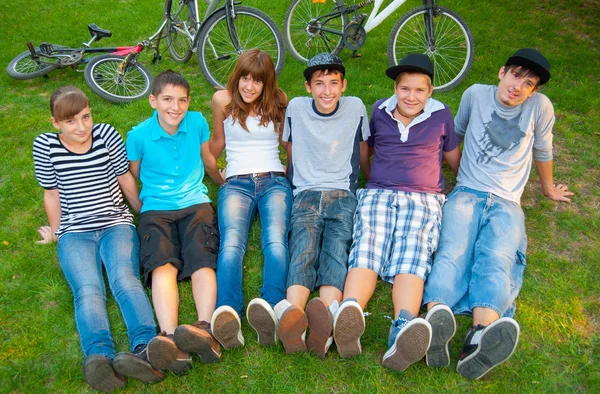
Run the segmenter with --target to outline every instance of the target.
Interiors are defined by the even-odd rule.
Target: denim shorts
[[[448,305],[457,314],[470,314],[475,307],[483,307],[492,309],[502,317],[513,317],[516,306],[515,301],[521,289],[526,265],[525,255],[527,246],[524,215],[520,205],[487,192],[482,192],[462,186],[454,188],[443,208],[442,229],[437,253],[429,276],[425,285],[423,303],[438,302]]]
[[[141,214],[138,227],[138,232],[140,240],[140,260],[144,281],[147,286],[151,285],[151,272],[161,266],[170,263],[178,270],[178,281],[188,278],[199,269],[207,267],[215,269],[216,265],[219,246],[219,237],[217,217],[210,203],[203,203],[179,210],[158,211],[146,211]]]
[[[287,286],[300,285],[305,287],[312,291],[320,286],[327,285],[333,286],[343,292],[344,284],[347,273],[348,255],[352,240],[353,219],[357,202],[356,196],[352,192],[345,190],[317,191],[306,190],[295,196],[292,208],[289,246],[290,250],[290,265],[288,273]]]

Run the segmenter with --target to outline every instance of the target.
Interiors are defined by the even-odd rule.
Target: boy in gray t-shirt
[[[279,320],[278,333],[287,353],[312,350],[322,358],[332,341],[333,316],[341,299],[347,270],[348,255],[352,240],[353,217],[357,201],[356,194],[360,158],[367,153],[366,139],[370,136],[366,108],[358,97],[341,97],[346,87],[345,69],[340,58],[328,53],[322,53],[312,58],[304,72],[306,89],[313,97],[295,97],[288,105],[282,139],[287,143],[288,161],[288,176],[292,184],[294,199],[292,210],[289,247],[290,251],[290,265],[288,274],[286,299],[275,306],[275,314]],[[320,298],[315,298],[306,305],[311,292],[319,287]],[[303,335],[309,326],[311,335],[305,343]]]

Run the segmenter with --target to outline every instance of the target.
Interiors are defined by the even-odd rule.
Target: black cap
[[[536,74],[540,79],[540,84],[542,85],[548,82],[551,78],[550,71],[550,62],[537,50],[530,48],[523,48],[515,52],[506,62],[505,66],[514,65],[521,66],[530,70]]]
[[[322,70],[336,70],[340,72],[345,76],[345,68],[342,61],[340,57],[327,52],[323,52],[314,56],[309,60],[305,69],[303,73],[308,82],[315,71]]]
[[[400,73],[405,72],[417,72],[425,74],[429,76],[433,81],[434,73],[434,68],[432,63],[430,59],[427,55],[421,54],[409,54],[400,60],[399,64],[391,67],[386,70],[386,75],[391,79],[395,80]]]

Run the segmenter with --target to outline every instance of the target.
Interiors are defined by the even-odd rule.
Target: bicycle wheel
[[[427,7],[419,7],[410,11],[397,21],[391,32],[388,43],[388,59],[390,66],[398,64],[399,60],[410,53],[419,53],[428,55],[434,65],[434,91],[439,92],[450,90],[459,84],[466,76],[472,65],[474,54],[474,43],[472,33],[463,19],[454,12],[442,7],[437,7],[434,11],[433,23],[435,42],[432,46],[428,45],[426,36],[425,17],[427,13]]]
[[[190,27],[189,22],[190,15],[185,0],[165,0],[165,14],[168,19],[165,27],[166,41],[172,58],[177,62],[184,63],[190,60],[192,53],[192,41],[186,33]]]
[[[18,55],[8,63],[6,70],[9,76],[15,79],[22,80],[30,79],[42,76],[47,74],[59,67],[59,59],[51,57],[45,57],[41,55],[37,59],[33,59],[29,50]],[[39,49],[37,46],[34,51],[39,54]],[[57,45],[56,47],[61,47]]]
[[[283,39],[277,26],[273,20],[261,11],[250,7],[236,6],[235,11],[236,17],[234,23],[241,51],[237,51],[233,43],[228,30],[226,13],[223,8],[210,16],[204,23],[200,33],[197,51],[198,60],[202,73],[212,86],[220,88],[224,87],[230,74],[234,67],[241,52],[247,49],[257,48],[266,52],[271,56],[275,65],[276,74],[279,75],[283,67],[285,54]]]
[[[121,56],[113,55],[108,54],[96,57],[91,60],[87,65],[84,71],[85,80],[92,91],[104,99],[114,103],[126,103],[146,96],[149,94],[153,77],[150,72],[141,64],[135,61],[130,63],[123,76],[119,75],[118,69],[125,58]]]
[[[312,0],[293,0],[288,8],[284,21],[284,32],[287,46],[293,58],[300,61],[306,62],[315,55],[322,52],[329,52],[333,54],[338,54],[344,48],[343,37],[343,30],[347,23],[347,14],[343,14],[327,16],[326,15],[336,11],[336,7],[344,5],[343,0],[335,0],[335,5],[333,8],[329,2],[315,2]],[[338,35],[322,29],[331,29],[339,32]]]

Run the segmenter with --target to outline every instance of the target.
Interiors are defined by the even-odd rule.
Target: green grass
[[[463,91],[473,83],[496,84],[498,68],[518,47],[537,47],[551,60],[553,78],[543,91],[555,105],[555,181],[567,183],[576,193],[572,204],[557,204],[543,197],[534,171],[522,199],[529,234],[528,266],[516,316],[523,330],[516,354],[482,381],[468,381],[453,370],[470,320],[458,317],[459,329],[451,348],[452,368],[432,370],[420,362],[402,374],[390,372],[379,364],[386,344],[389,321],[383,316],[393,314],[389,285],[380,283],[367,311],[371,313],[363,340],[363,356],[350,360],[341,360],[334,349],[323,361],[306,354],[286,356],[282,348],[261,348],[246,321],[242,324],[247,346],[240,350],[224,351],[221,364],[195,365],[188,377],[172,377],[152,387],[131,380],[126,391],[133,392],[397,392],[402,390],[428,392],[600,392],[599,328],[600,320],[600,186],[600,112],[600,2],[596,0],[525,0],[518,2],[446,0],[441,3],[459,13],[469,23],[476,41],[475,63],[465,82],[453,91],[435,96],[456,111]],[[57,261],[56,245],[36,245],[36,229],[47,221],[42,202],[43,191],[35,182],[30,144],[38,133],[54,130],[49,122],[48,97],[56,87],[68,84],[79,86],[89,94],[95,121],[111,123],[123,134],[152,113],[145,99],[122,107],[105,102],[88,90],[81,74],[68,69],[54,71],[49,77],[19,82],[0,72],[0,273],[0,392],[91,392],[81,376],[82,355],[73,317],[72,296]],[[0,37],[0,63],[3,67],[25,48],[26,40],[76,45],[88,39],[87,24],[92,22],[113,31],[113,37],[101,43],[131,45],[153,33],[162,15],[162,0],[133,1],[109,0],[24,2],[3,1],[0,10],[3,31]],[[387,37],[396,19],[420,1],[411,0],[369,35],[360,59],[352,59],[348,50],[341,53],[348,70],[348,94],[361,97],[369,109],[376,99],[392,95],[392,82],[385,76]],[[202,77],[195,57],[186,65],[175,64],[165,52],[162,62],[152,66],[150,53],[142,55],[142,61],[155,74],[168,67],[182,72],[192,84],[192,109],[202,111],[210,121],[210,101],[213,90]],[[245,288],[247,300],[259,295],[262,267],[259,222],[251,230],[245,268]],[[288,57],[279,82],[290,97],[305,95],[302,77],[303,65]],[[126,331],[115,302],[109,297],[108,309],[118,350],[128,350]],[[263,9],[282,27],[287,1],[249,0],[243,2]],[[195,320],[191,290],[188,283],[181,285],[181,323]],[[216,200],[217,188],[208,181],[210,197]]]

